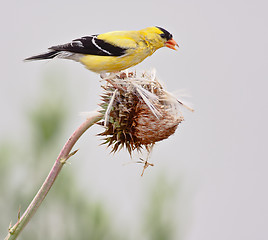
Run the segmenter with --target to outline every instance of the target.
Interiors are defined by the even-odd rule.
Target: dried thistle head
[[[117,74],[111,74],[104,79],[106,83],[101,87],[105,90],[102,95],[101,111],[104,115],[104,119],[100,124],[104,126],[105,130],[98,135],[104,136],[104,140],[103,144],[107,144],[112,147],[112,152],[115,152],[125,146],[130,154],[135,150],[139,151],[144,148],[148,150],[157,142],[167,138],[175,132],[179,123],[184,120],[179,108],[182,103],[165,90],[156,77],[154,71],[150,72],[144,72],[138,76],[135,72],[129,72],[125,71]]]

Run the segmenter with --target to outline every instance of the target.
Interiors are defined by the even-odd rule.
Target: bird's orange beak
[[[179,46],[173,38],[169,40],[168,40],[165,45],[165,46],[174,50],[178,50],[175,48],[176,46],[179,47]]]

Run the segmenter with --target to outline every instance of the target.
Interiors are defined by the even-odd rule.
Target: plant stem
[[[12,227],[10,227],[9,232],[5,239],[6,240],[15,240],[23,229],[27,224],[33,216],[43,201],[55,181],[61,170],[64,164],[68,159],[70,157],[75,154],[77,150],[71,153],[70,153],[73,147],[78,140],[86,130],[101,119],[102,119],[103,115],[98,112],[93,112],[95,113],[91,116],[75,130],[63,147],[58,157],[43,184],[26,210],[22,216],[18,218],[17,223]]]

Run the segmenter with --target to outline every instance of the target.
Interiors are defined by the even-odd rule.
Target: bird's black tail
[[[34,56],[24,59],[25,61],[38,60],[51,59],[57,56],[60,52],[61,51],[54,50],[52,51],[50,51],[46,53]]]

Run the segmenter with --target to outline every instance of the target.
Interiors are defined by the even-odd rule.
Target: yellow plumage
[[[85,67],[94,72],[100,73],[120,71],[136,65],[152,54],[158,49],[165,46],[174,49],[177,44],[173,39],[171,34],[165,30],[159,27],[151,27],[136,31],[117,31],[96,35],[94,35],[75,40],[72,43],[51,47],[51,52],[26,59],[27,60],[46,59],[56,57],[71,59],[80,62],[85,65]]]

